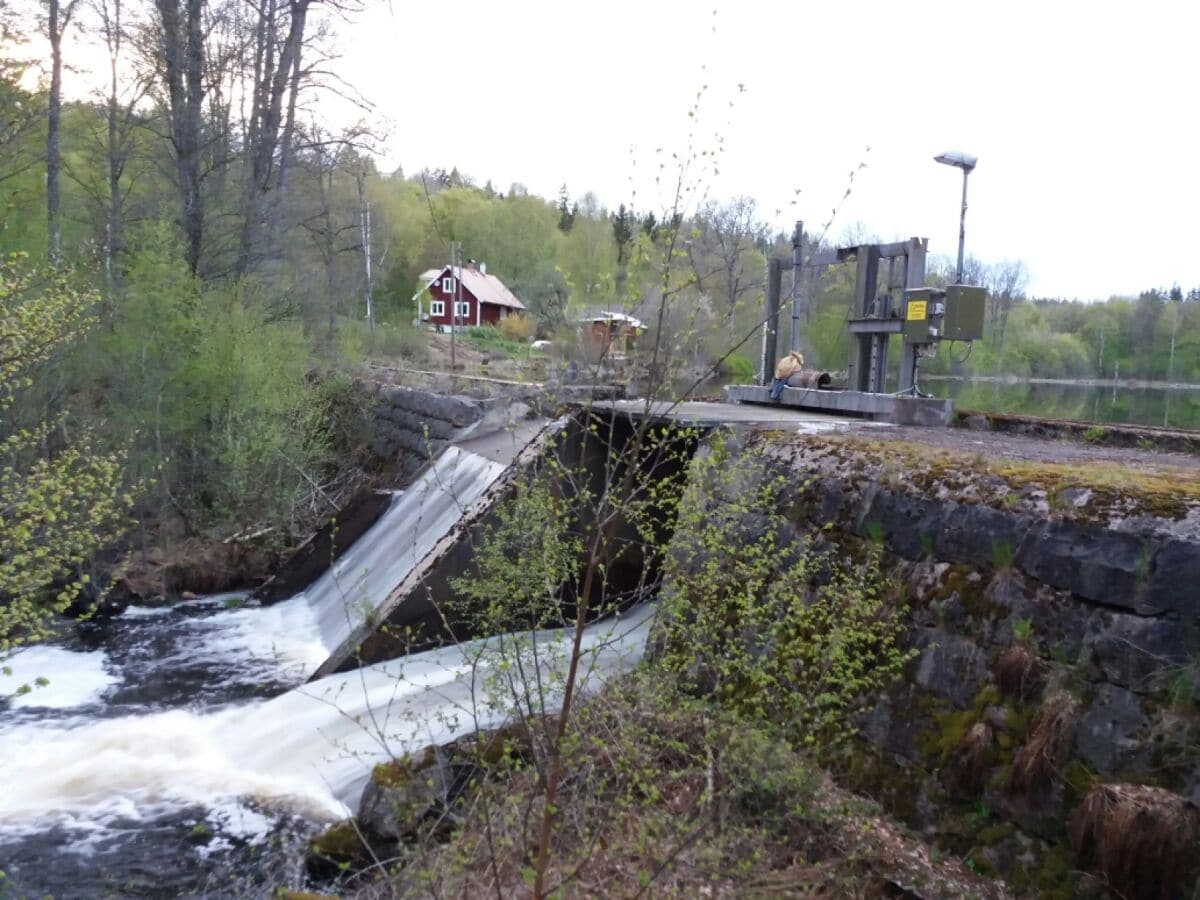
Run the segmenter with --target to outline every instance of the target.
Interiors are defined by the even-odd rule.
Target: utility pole
[[[450,245],[450,271],[455,280],[456,288],[451,300],[452,306],[450,333],[451,374],[456,370],[455,326],[457,317],[457,297],[459,292],[458,285],[460,272],[456,272],[456,260],[461,256],[461,249],[459,243],[452,241]]]
[[[766,297],[766,316],[762,362],[763,384],[769,383],[775,368],[777,349],[777,334],[780,305],[782,273],[782,265],[780,259],[772,258],[768,262],[768,273]]]
[[[964,277],[965,216],[967,211],[967,184],[968,176],[977,165],[977,158],[968,154],[949,151],[934,157],[936,162],[959,169],[963,172],[963,179],[957,263],[956,270],[956,283],[961,284]]]
[[[968,206],[967,201],[967,193],[968,179],[971,169],[963,167],[962,197],[960,215],[960,222],[956,274],[956,284],[962,284],[964,277],[965,218]]]
[[[800,351],[800,311],[801,307],[800,286],[802,263],[803,221],[796,221],[792,239],[793,254],[792,259],[791,327],[790,348],[793,351]]]

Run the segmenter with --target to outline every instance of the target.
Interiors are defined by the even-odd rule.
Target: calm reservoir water
[[[1200,430],[1200,386],[1173,389],[1097,386],[1081,384],[989,383],[958,379],[930,379],[922,386],[936,396],[953,398],[956,408],[1102,423],[1125,424]]]

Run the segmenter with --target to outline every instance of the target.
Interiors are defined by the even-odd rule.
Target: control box
[[[946,287],[943,339],[955,341],[970,341],[982,339],[983,335],[987,291],[984,287],[954,284]]]
[[[930,344],[941,340],[968,341],[982,339],[986,298],[986,288],[967,285],[950,285],[944,289],[925,287],[906,290],[902,332],[905,342],[913,344]]]

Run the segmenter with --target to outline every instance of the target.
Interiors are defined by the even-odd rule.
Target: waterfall
[[[379,606],[429,552],[458,522],[464,513],[503,473],[507,466],[454,446],[445,449],[412,485],[394,495],[386,512],[318,580],[301,594],[316,616],[321,640],[330,653],[338,649],[361,624],[372,619]]]
[[[478,730],[498,726],[508,717],[513,694],[498,695],[484,683],[494,683],[496,653],[503,642],[537,643],[541,677],[530,683],[548,685],[541,696],[525,693],[521,702],[554,706],[570,638],[570,629],[526,635],[492,637],[433,650],[314,681],[275,698],[202,713],[181,709],[115,718],[25,722],[0,730],[0,756],[5,762],[0,800],[0,830],[69,825],[84,819],[96,828],[111,820],[150,817],[176,807],[229,805],[248,799],[261,804],[282,803],[311,817],[336,818],[351,813],[374,764]],[[597,687],[607,676],[629,669],[642,655],[653,610],[648,604],[621,617],[589,625],[585,632],[584,689]]]
[[[243,594],[208,597],[156,609],[132,607],[119,617],[71,628],[54,643],[23,649],[9,659],[0,686],[0,864],[18,895],[106,896],[192,894],[223,865],[259,874],[269,838],[353,813],[374,764],[504,722],[516,703],[554,710],[571,631],[495,636],[429,651],[302,683],[378,609],[496,481],[507,466],[454,446],[443,452],[413,485],[395,494],[383,516],[318,580],[291,599],[266,607],[247,605]],[[634,664],[643,655],[653,607],[645,606],[586,628],[581,688],[587,691]],[[525,666],[496,666],[496,654],[522,645]],[[517,670],[531,674],[530,694],[510,681],[499,695],[496,687]],[[50,682],[16,698],[5,694],[42,676]]]

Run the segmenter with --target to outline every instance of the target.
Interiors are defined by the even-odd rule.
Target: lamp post
[[[964,275],[965,218],[967,208],[967,182],[969,174],[975,167],[977,163],[977,158],[965,153],[954,151],[948,151],[934,157],[935,162],[961,169],[963,173],[963,183],[958,252],[956,275],[956,283],[962,284]]]

